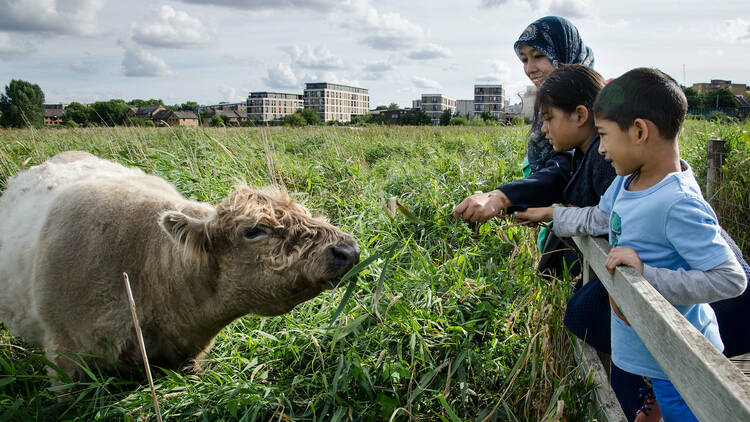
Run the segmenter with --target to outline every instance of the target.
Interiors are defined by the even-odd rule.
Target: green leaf
[[[446,412],[450,418],[452,422],[462,422],[451,408],[447,402],[443,394],[438,395],[438,399],[443,408]]]
[[[328,328],[332,327],[335,322],[343,310],[353,293],[357,279],[353,277],[357,275],[373,262],[383,255],[383,251],[382,250],[373,254],[363,261],[356,265],[343,276],[339,283],[340,284],[345,283],[349,278],[353,278],[346,291],[329,324]]]

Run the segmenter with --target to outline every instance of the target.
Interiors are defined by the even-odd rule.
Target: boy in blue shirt
[[[611,273],[619,264],[633,267],[721,352],[723,348],[714,312],[707,303],[740,295],[748,284],[742,268],[721,236],[716,216],[702,196],[691,169],[680,157],[677,138],[687,110],[687,101],[680,87],[672,78],[656,69],[639,68],[630,71],[606,85],[597,98],[594,107],[595,122],[601,138],[599,152],[611,161],[618,175],[602,197],[598,206],[581,208],[555,207],[553,213],[555,223],[553,230],[559,236],[608,234],[612,248],[607,258],[606,267]],[[649,378],[665,422],[697,420],[638,336],[612,302],[611,332],[612,360],[619,367],[631,373]],[[524,212],[515,214],[520,218],[527,218]]]

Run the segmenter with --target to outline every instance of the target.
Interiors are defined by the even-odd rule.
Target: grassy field
[[[589,402],[590,382],[577,376],[572,353],[561,319],[571,283],[546,282],[535,274],[534,229],[504,226],[510,221],[500,218],[476,228],[452,218],[452,208],[470,192],[489,189],[519,177],[527,127],[458,127],[384,128],[315,127],[298,129],[208,129],[202,130],[121,128],[1,131],[0,136],[0,188],[4,189],[8,177],[63,150],[80,149],[163,176],[188,198],[217,203],[237,182],[255,186],[282,184],[302,203],[359,239],[363,259],[376,253],[380,257],[358,275],[354,292],[338,319],[329,327],[333,315],[344,298],[346,287],[325,293],[283,316],[272,318],[245,316],[222,331],[208,356],[202,375],[188,375],[157,369],[156,387],[162,414],[168,420],[328,421],[353,420],[484,420],[552,420],[561,400],[567,420],[593,419],[599,410]],[[156,420],[147,386],[92,372],[93,380],[60,393],[47,377],[41,352],[9,334],[0,324],[0,420]],[[719,138],[731,140],[727,197],[748,209],[747,179],[750,169],[748,126],[689,121],[682,140],[683,155],[694,167],[701,183],[705,178],[705,140]],[[394,196],[415,215],[412,219],[400,214],[391,219],[384,211],[383,200]],[[747,224],[747,212],[740,208],[736,225]],[[746,241],[747,231],[733,233],[740,244]]]

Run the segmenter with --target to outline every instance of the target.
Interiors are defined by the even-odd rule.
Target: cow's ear
[[[188,216],[178,211],[168,211],[161,214],[159,223],[163,230],[178,244],[184,247],[184,251],[198,258],[204,258],[209,250],[211,245],[210,238],[207,227],[208,219],[199,219]]]

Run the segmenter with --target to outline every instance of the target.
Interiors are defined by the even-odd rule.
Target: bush
[[[300,113],[296,112],[295,113],[285,116],[283,123],[286,126],[299,127],[307,125],[307,122],[303,116]]]
[[[725,113],[721,111],[715,110],[708,114],[706,117],[707,120],[714,121],[718,123],[735,123],[739,120],[736,117],[729,116]]]
[[[71,128],[77,128],[80,126],[75,121],[71,120],[68,120],[63,122],[63,126]]]
[[[450,121],[450,125],[455,126],[464,126],[469,124],[469,120],[464,117],[452,117]]]
[[[214,114],[209,121],[209,126],[216,127],[222,127],[226,126],[224,121],[221,117],[221,116]]]
[[[519,126],[525,124],[525,120],[523,116],[519,115],[515,116],[511,119],[511,124],[515,126]]]

